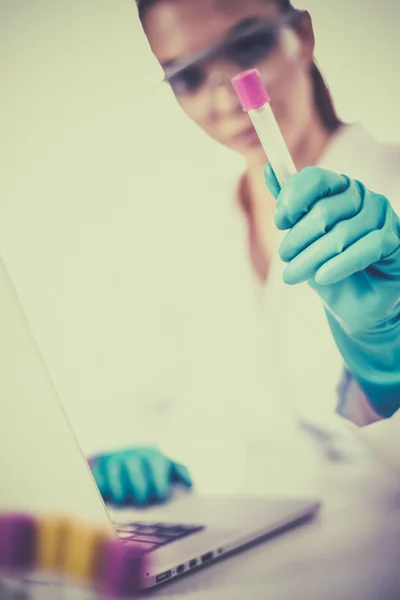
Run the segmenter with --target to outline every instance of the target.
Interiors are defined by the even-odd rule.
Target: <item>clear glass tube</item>
[[[249,115],[265,152],[270,162],[277,179],[281,186],[285,183],[288,178],[297,172],[297,171],[280,130],[270,105],[265,103],[261,108],[250,110]]]
[[[287,147],[272,110],[270,104],[266,103],[261,108],[249,110],[248,113],[280,186],[282,187],[289,178],[297,172],[295,165]],[[324,428],[310,422],[302,417],[292,402],[290,402],[290,409],[294,416],[299,427],[305,434],[316,442],[322,454],[329,460],[338,460],[342,459],[343,453],[341,446],[342,439],[337,439],[335,433],[330,431],[329,428]],[[286,398],[290,399],[290,394],[286,394]]]

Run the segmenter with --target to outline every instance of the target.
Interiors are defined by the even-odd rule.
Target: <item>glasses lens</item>
[[[239,40],[230,43],[226,50],[227,55],[230,61],[243,68],[249,68],[253,67],[266,58],[276,47],[278,39],[278,31],[273,29],[260,32],[254,33]]]
[[[200,88],[204,81],[204,74],[200,65],[192,65],[183,69],[177,73],[171,76],[168,80],[175,94],[193,94]]]

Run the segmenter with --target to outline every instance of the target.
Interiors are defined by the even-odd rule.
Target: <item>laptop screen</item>
[[[0,511],[26,511],[38,513],[54,512],[84,519],[92,523],[112,529],[108,515],[92,476],[65,413],[52,380],[30,328],[4,263],[0,256],[0,489]]]

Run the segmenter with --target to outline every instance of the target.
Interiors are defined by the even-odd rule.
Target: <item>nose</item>
[[[213,112],[215,116],[230,115],[242,112],[241,111],[241,107],[231,82],[232,75],[227,73],[224,69],[219,71],[211,73],[207,78],[207,84],[209,89],[211,106]]]

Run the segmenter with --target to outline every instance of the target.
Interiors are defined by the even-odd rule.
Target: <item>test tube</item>
[[[98,572],[97,586],[102,598],[112,599],[131,598],[136,598],[140,591],[148,561],[148,556],[144,552],[141,544],[129,543],[125,543],[118,539],[109,542],[103,549],[99,564],[100,568]]]
[[[295,165],[289,152],[270,105],[270,96],[265,88],[258,70],[252,69],[238,75],[232,79],[232,83],[244,111],[248,113],[251,120],[280,186],[282,187],[289,177],[297,172]]]
[[[14,597],[29,598],[30,584],[29,578],[34,570],[35,564],[35,548],[37,528],[35,519],[28,515],[24,514],[4,514],[0,516],[0,579],[3,585],[8,591],[9,598],[13,599]]]

